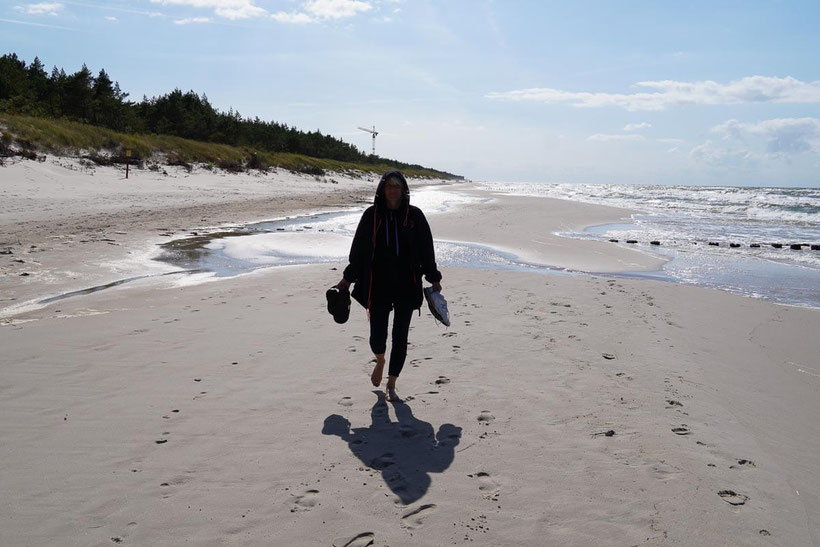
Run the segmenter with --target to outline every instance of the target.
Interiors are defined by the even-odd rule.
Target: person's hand
[[[342,279],[342,280],[334,286],[341,291],[347,291],[349,290],[350,282],[343,278]]]
[[[434,292],[441,292],[442,288],[440,283],[438,282],[434,283],[433,283],[431,287]]]

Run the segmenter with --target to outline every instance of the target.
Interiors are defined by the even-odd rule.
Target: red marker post
[[[124,178],[128,179],[129,175],[129,168],[130,164],[131,150],[127,149],[125,153],[126,157],[126,177]]]

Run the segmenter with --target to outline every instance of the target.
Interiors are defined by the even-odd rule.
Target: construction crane
[[[361,127],[357,128],[361,130],[372,134],[372,155],[376,156],[375,155],[375,147],[376,137],[379,133],[375,130],[375,126],[373,126],[372,130]]]

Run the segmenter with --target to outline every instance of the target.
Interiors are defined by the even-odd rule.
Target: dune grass
[[[327,171],[343,173],[354,172],[381,173],[396,167],[388,163],[354,163],[287,153],[272,153],[251,148],[197,141],[166,135],[120,133],[104,128],[61,119],[41,118],[0,113],[0,129],[3,133],[3,139],[25,149],[67,156],[111,157],[115,162],[124,158],[126,150],[131,150],[133,161],[150,160],[173,165],[204,164],[237,171],[249,168],[264,169],[272,167],[313,174],[321,174]],[[450,179],[457,178],[450,174],[426,168],[402,168],[403,172],[409,177]]]

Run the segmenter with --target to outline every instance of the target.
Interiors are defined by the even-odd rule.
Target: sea
[[[586,275],[655,280],[701,286],[788,305],[820,309],[820,188],[774,188],[484,182],[476,184],[487,190],[486,196],[460,191],[459,185],[437,185],[414,188],[410,201],[422,209],[435,230],[435,217],[475,203],[491,200],[494,194],[552,198],[625,208],[625,219],[616,223],[592,226],[578,232],[561,232],[556,235],[572,239],[605,241],[613,245],[629,246],[660,257],[665,261],[658,271],[590,273],[526,261],[512,253],[469,242],[435,240],[438,266],[542,273],[546,275]],[[364,205],[352,208],[279,218],[248,224],[203,229],[158,245],[157,250],[143,256],[144,267],[127,266],[133,276],[101,285],[50,296],[0,311],[0,316],[140,280],[165,278],[180,286],[247,274],[264,268],[325,263],[340,276]]]
[[[560,233],[566,237],[579,239],[618,240],[618,245],[631,245],[668,260],[660,272],[627,274],[633,277],[648,277],[720,289],[745,296],[768,299],[785,304],[820,307],[820,251],[811,249],[812,245],[820,245],[820,188],[666,186],[662,185],[561,184],[525,183],[483,183],[486,189],[496,193],[554,198],[626,208],[635,211],[627,222],[590,227],[583,231]]]

